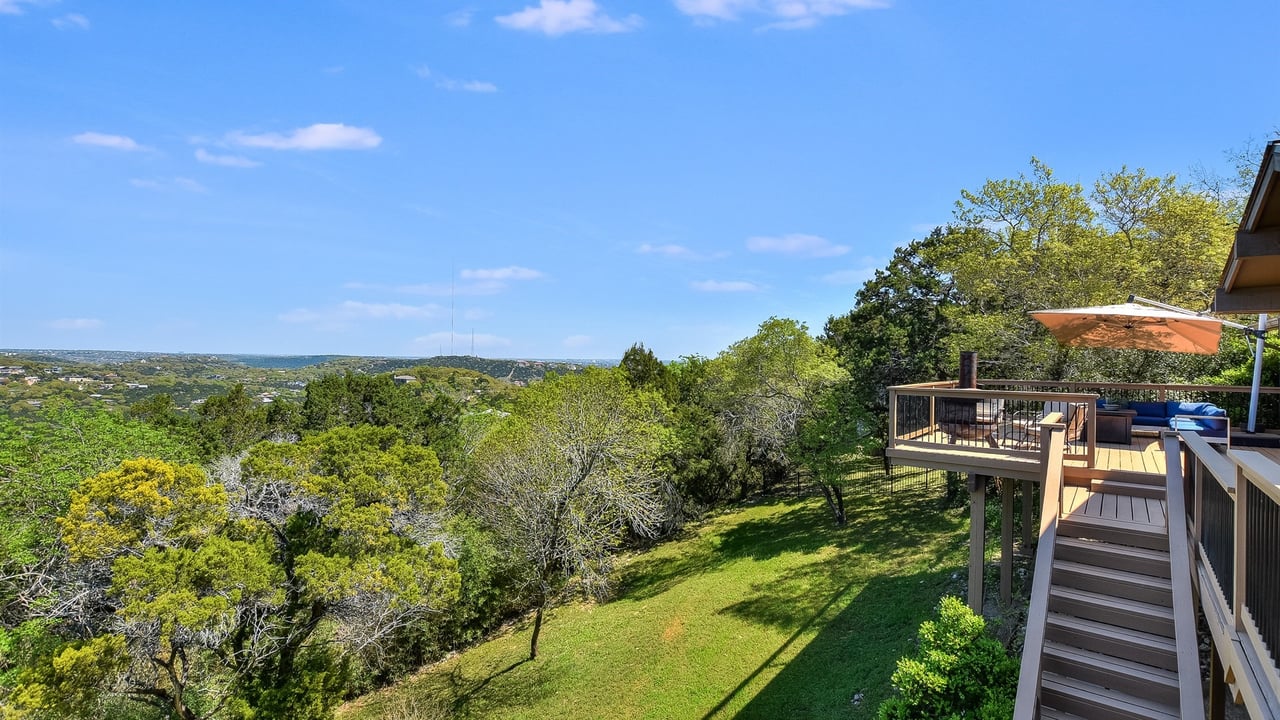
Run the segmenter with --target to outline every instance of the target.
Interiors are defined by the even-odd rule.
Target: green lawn
[[[575,603],[555,609],[544,627],[538,661],[527,662],[529,628],[525,625],[432,667],[393,688],[369,696],[340,710],[343,719],[391,718],[405,720],[446,717],[445,708],[462,718],[869,718],[888,691],[896,659],[913,645],[916,630],[944,593],[963,593],[968,519],[962,510],[939,510],[941,491],[935,487],[865,495],[851,501],[849,526],[836,529],[820,499],[774,499],[730,510],[693,528],[686,537],[629,559],[621,568],[616,599],[603,604]]]

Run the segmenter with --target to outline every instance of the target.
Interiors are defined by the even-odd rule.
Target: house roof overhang
[[[1270,142],[1267,146],[1215,296],[1213,312],[1250,314],[1280,312],[1280,140]]]

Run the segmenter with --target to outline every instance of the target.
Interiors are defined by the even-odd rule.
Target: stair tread
[[[1056,695],[1077,699],[1084,702],[1096,703],[1099,708],[1106,708],[1113,712],[1121,712],[1137,717],[1148,718],[1152,720],[1179,720],[1179,712],[1177,707],[1124,693],[1083,681],[1053,673],[1043,673],[1041,681],[1043,704],[1051,708]]]
[[[1164,485],[1157,485],[1114,479],[1092,479],[1091,486],[1095,488],[1099,488],[1106,492],[1114,492],[1118,494],[1126,494],[1120,491],[1127,489],[1137,490],[1147,497],[1152,491],[1159,490],[1162,494],[1165,490]]]
[[[1055,559],[1054,564],[1055,571],[1061,570],[1091,575],[1114,582],[1133,584],[1172,592],[1172,584],[1170,579],[1085,563]]]
[[[1161,685],[1175,689],[1179,686],[1177,672],[1143,663],[1085,649],[1054,641],[1044,642],[1044,653],[1071,661],[1089,664],[1112,673],[1120,673],[1129,677],[1141,679],[1148,683]]]
[[[1102,553],[1132,556],[1158,561],[1169,562],[1170,557],[1167,551],[1124,545],[1105,541],[1070,537],[1058,537],[1055,545]]]
[[[1060,524],[1064,524],[1068,526],[1087,527],[1096,527],[1106,529],[1123,529],[1128,532],[1159,537],[1163,537],[1167,534],[1164,526],[1120,520],[1113,518],[1105,518],[1074,514],[1070,515],[1063,515],[1060,520]]]
[[[1141,601],[1133,600],[1095,592],[1054,584],[1050,588],[1050,597],[1069,598],[1102,606],[1115,610],[1121,610],[1128,613],[1173,621],[1173,613],[1172,608]]]
[[[1051,708],[1042,707],[1040,710],[1040,720],[1086,720],[1079,716]]]
[[[1115,638],[1133,644],[1140,644],[1153,648],[1176,652],[1176,641],[1171,638],[1147,632],[1050,611],[1046,617],[1047,624],[1062,627],[1068,627],[1096,636]]]

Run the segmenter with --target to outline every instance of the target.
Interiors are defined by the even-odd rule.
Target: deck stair
[[[1040,553],[1048,554],[1037,559],[1036,572],[1049,578],[1036,578],[1028,618],[1028,631],[1016,719],[1169,720],[1188,716],[1179,675],[1179,652],[1174,607],[1179,584],[1173,581],[1176,565],[1171,561],[1165,485],[1160,477],[1071,477],[1057,513],[1047,498],[1044,511],[1056,516],[1042,522]],[[1199,687],[1198,665],[1195,676],[1185,681]],[[1046,493],[1050,492],[1053,478],[1046,478]]]
[[[1178,677],[1167,536],[1145,528],[1130,528],[1127,532],[1144,535],[1141,546],[1108,541],[1091,523],[1072,522],[1068,516],[1061,519],[1055,546],[1042,658],[1041,717],[1121,718],[1125,719],[1178,718]]]

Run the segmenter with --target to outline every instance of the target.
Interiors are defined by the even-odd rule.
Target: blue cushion
[[[1135,425],[1158,426],[1156,427],[1166,426],[1169,419],[1162,416],[1151,416],[1137,415],[1132,420],[1132,424]]]
[[[1152,424],[1165,425],[1165,420],[1169,417],[1166,413],[1166,403],[1162,402],[1144,402],[1132,401],[1127,404],[1129,409],[1136,411],[1139,418],[1163,418],[1156,423],[1140,423],[1136,417],[1134,423],[1145,424]]]
[[[1221,421],[1198,419],[1194,419],[1186,417],[1177,417],[1169,419],[1169,426],[1175,430],[1182,430],[1195,431],[1207,435],[1220,437],[1225,435],[1226,425],[1226,420]]]
[[[1189,402],[1175,402],[1169,401],[1167,411],[1170,417],[1177,415],[1184,415],[1216,417],[1225,418],[1227,414],[1225,410],[1211,403],[1203,402],[1199,403]],[[1224,420],[1199,420],[1196,424],[1201,425],[1200,429],[1225,430],[1228,423]]]

